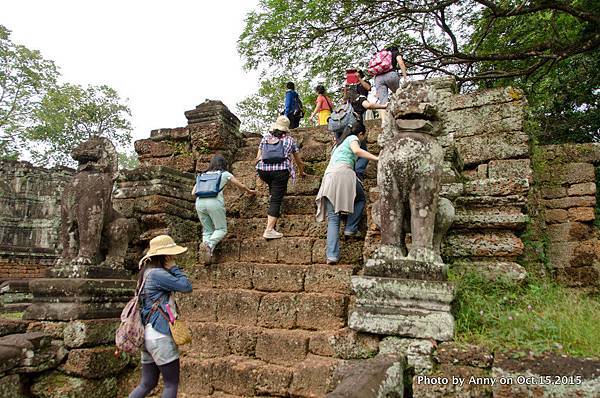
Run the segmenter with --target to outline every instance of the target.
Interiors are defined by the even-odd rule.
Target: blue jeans
[[[356,160],[355,165],[355,172],[358,178],[361,180],[363,179],[369,160],[365,158],[360,157]],[[360,148],[366,151],[368,151],[366,140],[366,139],[360,142]]]
[[[327,241],[326,256],[328,260],[339,261],[340,257],[339,234],[340,222],[342,217],[339,213],[335,213],[333,203],[328,199],[326,199],[326,206],[328,223],[327,230]],[[347,233],[352,233],[358,231],[358,227],[365,207],[365,197],[364,190],[361,184],[357,180],[356,189],[356,195],[354,203],[354,209],[353,213],[347,216],[346,224],[344,232]]]

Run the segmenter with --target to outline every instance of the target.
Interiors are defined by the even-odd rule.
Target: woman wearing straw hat
[[[283,237],[281,233],[276,231],[275,227],[280,214],[281,205],[287,189],[287,184],[290,176],[295,180],[295,169],[291,158],[293,157],[298,169],[300,176],[304,176],[304,164],[299,154],[299,149],[297,144],[293,137],[289,136],[290,130],[290,120],[285,116],[279,116],[276,121],[271,127],[271,131],[263,137],[260,143],[256,158],[257,163],[256,167],[259,176],[269,187],[269,193],[270,195],[267,222],[263,237],[266,239],[275,239]]]
[[[141,354],[142,376],[140,383],[128,398],[144,398],[156,387],[160,373],[163,377],[164,387],[162,398],[176,398],[178,389],[180,368],[179,351],[171,335],[169,324],[169,317],[176,317],[176,308],[172,300],[172,293],[177,292],[188,293],[192,291],[192,286],[186,275],[176,266],[174,256],[187,252],[187,248],[177,245],[169,235],[160,235],[151,240],[146,254],[140,261],[139,286],[145,278],[143,290],[140,295],[141,301],[141,317],[145,326],[144,341]]]

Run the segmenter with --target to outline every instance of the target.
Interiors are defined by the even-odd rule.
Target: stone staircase
[[[232,168],[234,175],[250,187],[257,188],[257,197],[242,196],[234,187],[226,187],[225,194],[229,219],[228,236],[217,249],[214,263],[207,266],[196,264],[185,268],[193,281],[194,292],[180,297],[180,307],[185,318],[190,321],[194,339],[182,360],[182,395],[191,397],[222,393],[237,396],[287,396],[310,397],[323,396],[334,387],[334,371],[342,360],[367,358],[377,353],[379,338],[355,332],[347,327],[347,312],[352,303],[350,278],[362,261],[362,240],[344,241],[342,262],[334,266],[325,265],[325,240],[326,224],[316,224],[314,199],[320,183],[320,177],[309,176],[290,183],[278,229],[285,235],[282,239],[266,241],[261,236],[265,226],[268,188],[255,176],[253,159],[256,153],[258,138],[246,138]],[[303,130],[295,134],[302,143]]]

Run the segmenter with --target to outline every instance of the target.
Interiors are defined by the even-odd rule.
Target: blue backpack
[[[196,189],[195,196],[199,198],[209,198],[216,197],[223,188],[220,187],[221,181],[222,172],[215,173],[213,172],[206,172],[196,176]]]
[[[282,139],[277,139],[277,143],[269,143],[268,141],[264,143],[263,148],[261,154],[261,159],[263,163],[270,164],[277,164],[282,163],[286,160],[285,153],[284,145]]]

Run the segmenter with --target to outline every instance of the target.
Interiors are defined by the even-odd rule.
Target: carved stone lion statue
[[[123,266],[132,224],[113,209],[111,197],[113,189],[113,184],[118,172],[117,153],[114,146],[108,138],[93,136],[77,146],[72,152],[72,156],[79,164],[76,172],[62,193],[61,212],[61,239],[63,251],[58,264],[100,265],[117,270]]]
[[[407,85],[391,96],[383,126],[383,131],[377,141],[382,148],[378,165],[378,185],[380,193],[379,212],[382,246],[373,257],[388,258],[406,257],[413,260],[439,263],[443,263],[440,254],[442,238],[452,223],[454,215],[454,207],[448,199],[439,199],[444,151],[436,138],[441,129],[437,116],[436,91],[422,80]],[[409,253],[404,242],[407,231],[411,231],[412,241]]]

